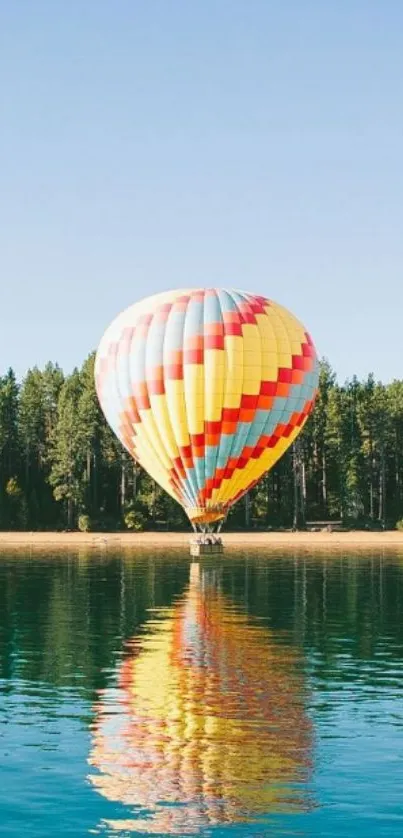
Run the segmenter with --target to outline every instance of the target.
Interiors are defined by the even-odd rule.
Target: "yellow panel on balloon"
[[[167,473],[162,467],[143,430],[138,425],[136,433],[136,457],[140,463],[147,471],[154,480],[170,495],[178,499],[175,491],[169,482],[169,477]]]
[[[151,408],[156,424],[159,429],[160,435],[164,441],[164,446],[168,455],[171,460],[179,456],[179,452],[172,426],[170,418],[165,394],[159,395],[151,395],[150,398]]]
[[[140,411],[142,432],[146,435],[150,445],[153,449],[162,467],[167,470],[172,466],[167,451],[163,442],[154,416],[150,408],[147,410]]]
[[[167,403],[172,425],[177,443],[180,447],[189,445],[190,441],[184,393],[184,380],[168,380],[165,382]]]
[[[204,398],[205,380],[204,365],[200,364],[186,364],[184,370],[184,384],[185,400],[188,426],[188,430],[191,435],[194,435],[203,433],[205,412],[204,405]]]
[[[204,407],[206,421],[220,421],[223,403],[224,387],[225,355],[224,350],[213,349],[204,351],[205,398]]]
[[[242,390],[244,394],[251,395],[256,395],[259,393],[261,381],[261,347],[259,331],[257,325],[253,324],[245,324],[242,329],[244,338],[243,367],[243,385]]]

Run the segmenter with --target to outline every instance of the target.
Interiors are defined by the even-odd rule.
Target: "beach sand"
[[[284,548],[302,548],[306,549],[343,547],[364,548],[395,548],[403,551],[403,532],[395,531],[372,532],[364,531],[338,532],[288,532],[239,532],[221,533],[224,546],[232,547],[273,549]],[[193,533],[176,532],[106,533],[56,532],[0,532],[0,549],[16,547],[45,548],[70,548],[88,546],[99,547],[140,548],[153,547],[179,547],[188,546]]]

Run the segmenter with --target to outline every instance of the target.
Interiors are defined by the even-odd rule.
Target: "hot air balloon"
[[[128,308],[113,321],[101,340],[96,357],[95,372],[97,394],[106,419],[127,450],[162,487],[183,506],[194,528],[204,530],[224,520],[230,507],[261,479],[293,442],[303,427],[313,406],[318,384],[318,361],[312,340],[300,322],[286,309],[269,299],[240,291],[211,288],[172,291],[152,296]]]
[[[123,661],[117,666],[116,687],[101,691],[94,712],[89,780],[95,789],[108,800],[128,806],[128,813],[103,823],[114,833],[138,832],[171,835],[200,834],[199,829],[225,823],[252,823],[273,814],[308,811],[313,804],[308,788],[312,759],[312,727],[305,710],[307,695],[299,651],[239,609],[221,592],[219,577],[195,564],[191,565],[190,582],[184,597],[169,608],[155,610],[139,636],[129,643]]]

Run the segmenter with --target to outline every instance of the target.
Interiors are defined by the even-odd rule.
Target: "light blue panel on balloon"
[[[205,298],[204,305],[204,323],[209,324],[222,323],[222,314],[221,309],[220,302],[217,296],[212,294],[208,294]]]
[[[225,289],[223,290],[219,290],[217,293],[220,301],[222,312],[233,312],[238,310],[238,307],[234,298],[232,294]]]

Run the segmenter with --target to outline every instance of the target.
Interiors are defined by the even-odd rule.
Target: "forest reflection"
[[[71,687],[93,701],[99,689],[106,687],[127,642],[136,635],[147,622],[150,608],[168,609],[182,597],[189,581],[189,564],[182,552],[125,554],[121,552],[95,553],[89,550],[55,555],[36,553],[34,558],[22,553],[3,555],[0,564],[0,676],[12,688],[13,680],[40,681],[54,688]],[[220,572],[220,595],[252,621],[257,619],[269,625],[278,640],[282,638],[297,648],[303,647],[305,657],[323,667],[338,667],[338,654],[347,649],[359,668],[374,659],[386,637],[394,636],[394,644],[389,650],[390,658],[400,661],[403,656],[403,557],[399,555],[346,555],[336,552],[315,556],[302,554],[268,555],[248,553],[227,556],[224,560],[210,565],[211,573]],[[208,564],[202,574],[208,578]],[[350,677],[343,669],[343,678]],[[365,668],[361,677],[367,677]]]
[[[127,838],[130,833],[209,834],[231,831],[239,835],[288,834],[298,828],[323,835],[330,818],[337,836],[345,832],[336,804],[348,794],[367,825],[369,806],[374,820],[401,817],[399,744],[402,733],[403,635],[403,554],[390,551],[344,553],[340,548],[325,552],[228,550],[221,558],[204,560],[192,567],[185,549],[124,550],[117,548],[56,552],[3,551],[0,562],[0,692],[3,806],[14,812],[24,799],[27,812],[38,812],[38,795],[48,800],[48,812],[59,812],[58,834],[82,834],[84,820],[90,832]],[[393,834],[401,834],[401,823],[393,819]],[[41,821],[38,836],[46,830]]]

